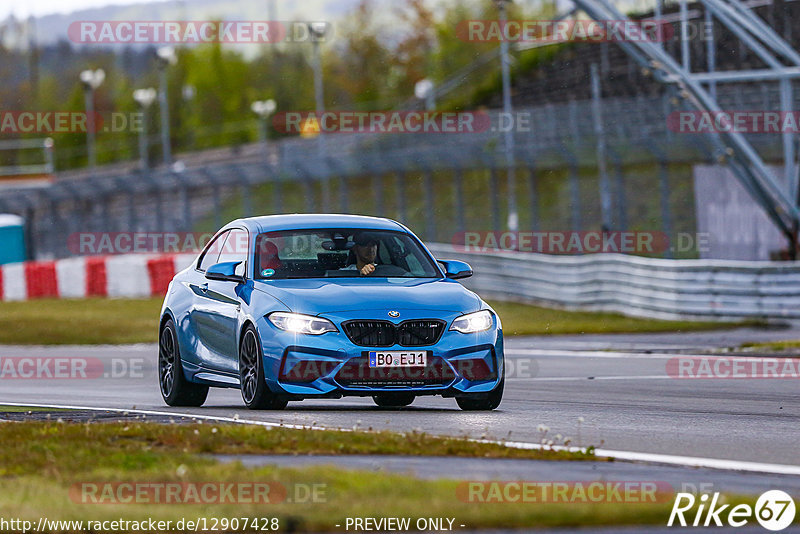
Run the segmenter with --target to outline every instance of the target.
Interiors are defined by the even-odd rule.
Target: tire
[[[283,410],[287,405],[289,400],[275,394],[268,388],[265,378],[263,364],[263,355],[260,340],[254,327],[250,324],[244,331],[240,344],[239,355],[240,387],[243,400],[248,409],[259,410]]]
[[[377,406],[385,408],[396,408],[408,406],[414,401],[415,397],[413,394],[397,393],[385,393],[372,396],[373,400]]]
[[[170,406],[195,407],[202,406],[208,396],[209,386],[189,382],[185,377],[182,367],[175,326],[173,320],[169,319],[164,325],[159,335],[159,349],[158,372],[160,390],[165,403]]]
[[[491,392],[482,396],[466,397],[456,397],[456,402],[461,409],[467,411],[490,411],[495,409],[501,404],[504,387],[504,377]]]

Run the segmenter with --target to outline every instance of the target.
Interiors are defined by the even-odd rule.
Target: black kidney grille
[[[397,343],[403,346],[422,346],[435,344],[439,339],[445,326],[444,322],[436,320],[413,320],[402,323],[398,326],[396,331],[397,337]]]
[[[404,346],[423,346],[435,344],[442,335],[446,323],[440,320],[430,319],[411,320],[395,325],[389,321],[371,320],[358,320],[348,321],[342,324],[344,330],[349,339],[356,345],[374,347],[385,347],[397,344]]]
[[[395,326],[391,323],[387,321],[350,321],[343,324],[345,332],[349,338],[354,344],[362,346],[390,346],[394,344],[395,334]]]

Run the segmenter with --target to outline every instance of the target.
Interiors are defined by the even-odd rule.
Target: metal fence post
[[[611,149],[609,151],[615,167],[615,179],[616,213],[616,227],[620,230],[627,230],[628,226],[627,215],[627,208],[625,190],[624,168],[619,154],[615,150]]]
[[[571,221],[572,229],[576,231],[581,229],[582,217],[578,163],[574,153],[563,144],[559,144],[558,148],[566,161],[568,170],[568,178],[570,195],[571,213]]]
[[[193,223],[192,219],[190,195],[188,186],[184,180],[183,182],[183,177],[179,177],[181,182],[179,194],[183,212],[183,226],[185,231],[191,231]]]
[[[670,193],[668,163],[662,157],[659,161],[660,194],[661,198],[662,226],[668,245],[665,251],[665,255],[668,259],[673,257],[672,246],[672,223],[669,202]]]
[[[601,207],[602,230],[605,232],[612,230],[611,198],[611,194],[606,165],[606,138],[603,130],[601,106],[601,95],[600,82],[597,64],[592,63],[590,67],[591,73],[592,109],[595,136],[597,141],[596,145]]]

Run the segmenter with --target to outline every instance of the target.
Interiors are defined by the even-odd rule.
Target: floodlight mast
[[[96,89],[101,86],[105,78],[105,73],[103,69],[97,69],[95,70],[85,70],[80,73],[79,77],[84,89],[84,96],[86,119],[87,147],[87,155],[88,167],[93,171],[97,165],[96,150],[96,128],[97,128],[94,102]]]

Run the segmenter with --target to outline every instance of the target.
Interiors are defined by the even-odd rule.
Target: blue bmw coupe
[[[348,215],[298,215],[268,216],[235,220],[220,230],[191,265],[173,278],[162,308],[159,331],[159,386],[166,404],[173,406],[202,406],[211,387],[239,388],[246,407],[253,409],[284,409],[289,401],[350,396],[371,396],[380,407],[398,407],[410,405],[417,395],[452,396],[463,410],[491,410],[498,407],[503,396],[504,354],[500,319],[486,302],[455,280],[473,275],[470,266],[464,262],[436,260],[420,240],[404,225],[388,219]]]

